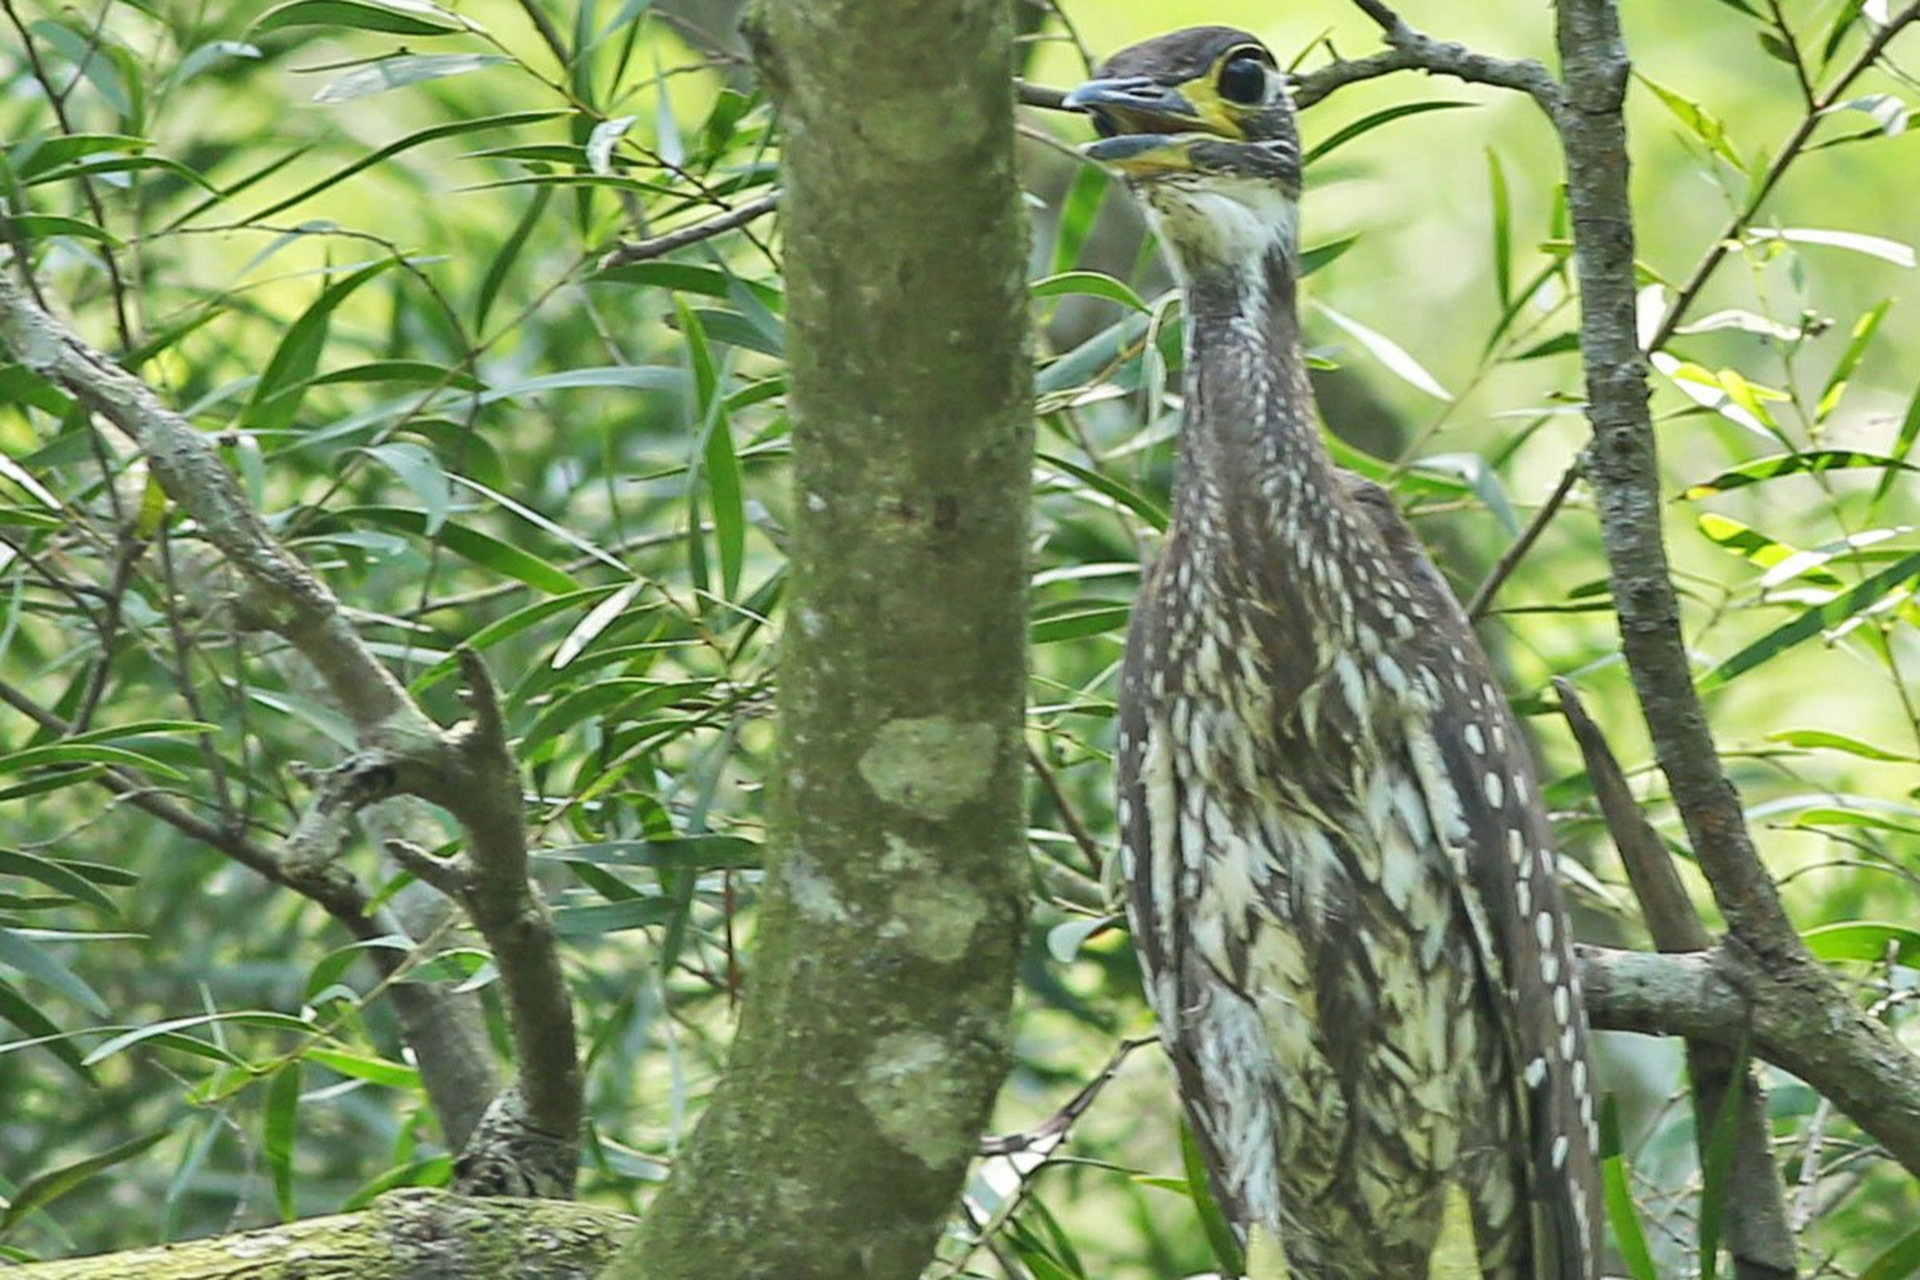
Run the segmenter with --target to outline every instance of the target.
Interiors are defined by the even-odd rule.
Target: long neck
[[[1183,262],[1187,315],[1186,423],[1181,436],[1176,501],[1185,527],[1204,536],[1209,532],[1282,546],[1300,556],[1351,517],[1317,428],[1297,313],[1295,272],[1290,246],[1275,242],[1251,260]]]

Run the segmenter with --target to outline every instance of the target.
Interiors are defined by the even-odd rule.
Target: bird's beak
[[[1219,133],[1218,123],[1205,117],[1184,94],[1145,76],[1096,80],[1085,83],[1067,93],[1062,106],[1091,114],[1105,136],[1081,148],[1087,157],[1132,177],[1192,168],[1188,150],[1197,139],[1192,135]]]

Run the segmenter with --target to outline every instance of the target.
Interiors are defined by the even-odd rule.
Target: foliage
[[[0,233],[52,303],[213,436],[268,523],[331,581],[396,672],[451,722],[455,646],[480,649],[501,681],[588,1047],[590,1200],[636,1209],[664,1170],[721,1064],[753,921],[786,495],[778,240],[766,219],[656,259],[603,266],[616,241],[692,224],[771,189],[779,128],[739,57],[683,6],[338,0],[56,9],[0,0],[15,41],[0,49]],[[234,580],[121,442],[21,365],[0,365],[0,789],[10,846],[0,851],[2,1247],[33,1255],[111,1248],[358,1205],[389,1186],[444,1183],[450,1163],[367,950],[409,947],[398,979],[491,993],[491,965],[457,930],[352,946],[323,916],[140,807],[142,797],[272,844],[351,735],[305,668],[249,620]],[[1892,60],[1847,79],[1887,7],[1822,1],[1668,8],[1647,2],[1628,21],[1688,44],[1645,59],[1633,119],[1646,144],[1643,284],[1689,634],[1747,805],[1822,957],[1848,966],[1884,1017],[1902,1018],[1913,983],[1908,916],[1916,881],[1920,541],[1912,526],[1920,410],[1894,278],[1915,256],[1879,200],[1911,162],[1905,102],[1917,86]],[[1213,1269],[1232,1248],[1194,1187],[1153,1049],[1100,1068],[1147,1021],[1117,913],[1107,757],[1118,644],[1139,566],[1164,527],[1180,366],[1178,301],[1107,180],[1036,141],[1035,311],[1041,323],[1032,711],[1036,915],[1006,1127],[1039,1125],[1088,1087],[1071,1127],[984,1160],[940,1274],[1169,1275]],[[1523,102],[1390,80],[1310,112],[1309,319],[1342,463],[1393,486],[1466,595],[1574,455],[1579,379],[1564,206]],[[1591,689],[1663,832],[1681,844],[1627,697],[1592,519],[1576,502],[1500,590],[1491,629],[1540,736],[1587,935],[1638,943],[1637,926],[1546,684],[1558,672]],[[1905,1275],[1917,1194],[1801,1085],[1780,1083],[1774,1121],[1824,1259]],[[1671,1054],[1616,1043],[1605,1074],[1620,1096],[1625,1154],[1608,1162],[1610,1203],[1644,1220],[1634,1271],[1683,1263],[1700,1184]],[[365,842],[347,860],[400,921],[426,893]],[[1069,81],[1072,26],[1045,12],[1034,72]],[[453,835],[429,812],[380,816],[429,847]],[[1264,33],[1319,62],[1310,23]],[[1176,21],[1160,6],[1129,19],[1128,37]]]

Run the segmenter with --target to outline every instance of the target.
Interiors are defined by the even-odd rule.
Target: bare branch
[[[1412,28],[1390,8],[1376,0],[1354,0],[1380,26],[1389,49],[1359,60],[1341,60],[1294,78],[1294,99],[1304,109],[1347,85],[1401,71],[1416,70],[1523,92],[1535,99],[1551,118],[1557,118],[1565,103],[1560,85],[1543,65],[1532,60],[1508,60],[1480,53],[1458,43],[1437,40]]]
[[[1711,952],[1665,955],[1588,947],[1578,949],[1588,1014],[1597,1029],[1692,1038],[1735,1049],[1750,1035],[1753,1054],[1795,1075],[1829,1099],[1909,1171],[1920,1176],[1920,1061],[1891,1042],[1885,1031],[1821,973],[1811,982],[1803,971],[1778,976],[1734,939]]]
[[[1469,619],[1477,622],[1485,615],[1493,598],[1518,565],[1529,553],[1547,526],[1561,510],[1581,471],[1577,462],[1568,467],[1543,505],[1479,585],[1465,608]]]
[[[597,270],[604,271],[657,258],[674,251],[744,226],[775,210],[782,195],[777,189],[712,218],[638,242],[622,242],[598,259]]]

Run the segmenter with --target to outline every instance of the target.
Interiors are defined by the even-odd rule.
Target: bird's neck
[[[1276,242],[1249,260],[1182,263],[1187,313],[1186,425],[1181,436],[1175,505],[1190,536],[1217,534],[1242,544],[1278,543],[1295,552],[1324,540],[1313,536],[1350,519],[1330,457],[1318,432],[1297,310],[1296,262],[1290,243]]]

